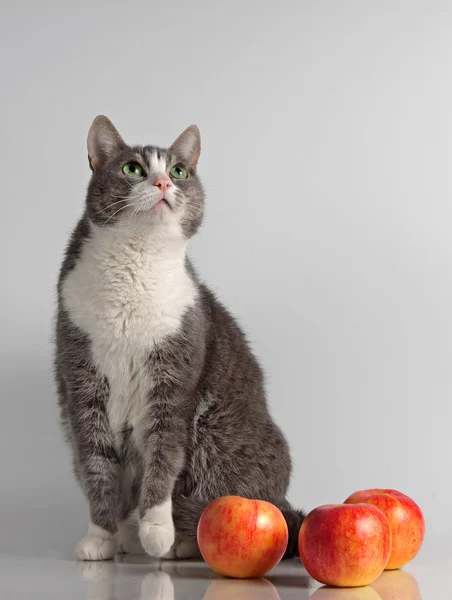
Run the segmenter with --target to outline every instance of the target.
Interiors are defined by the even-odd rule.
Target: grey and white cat
[[[83,215],[68,244],[59,279],[55,369],[62,423],[72,449],[76,477],[89,503],[90,517],[88,533],[75,548],[78,559],[99,560],[112,558],[116,552],[145,551],[153,557],[184,558],[200,556],[196,540],[197,521],[208,502],[225,494],[269,500],[282,510],[290,530],[287,557],[295,554],[303,512],[292,509],[286,499],[292,462],[286,441],[269,414],[260,368],[235,320],[198,278],[187,255],[187,243],[201,225],[205,195],[196,170],[200,149],[200,135],[196,126],[189,126],[168,149],[128,146],[106,116],[96,117],[88,134],[88,155],[92,174]]]

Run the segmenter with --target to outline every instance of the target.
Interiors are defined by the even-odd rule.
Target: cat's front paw
[[[161,520],[157,521],[152,518],[152,511],[147,511],[150,513],[149,517],[146,516],[141,520],[139,528],[139,535],[141,543],[145,551],[152,557],[160,558],[166,555],[171,549],[175,540],[175,530],[171,515],[168,520]]]
[[[107,539],[96,536],[89,535],[85,537],[77,544],[75,552],[78,560],[87,561],[91,561],[108,560],[114,557],[116,552],[115,541],[112,539]]]

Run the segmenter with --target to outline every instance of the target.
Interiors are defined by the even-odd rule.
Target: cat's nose
[[[169,177],[165,175],[157,175],[154,180],[153,182],[153,186],[159,187],[161,191],[164,192],[172,185],[172,183]]]

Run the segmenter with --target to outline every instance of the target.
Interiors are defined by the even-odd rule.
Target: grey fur
[[[95,168],[88,189],[85,212],[71,237],[60,273],[56,330],[55,371],[62,422],[73,453],[75,474],[89,503],[92,522],[114,533],[118,523],[138,507],[141,516],[149,507],[160,504],[172,489],[173,513],[177,536],[189,539],[196,537],[197,522],[206,504],[219,496],[236,495],[270,501],[281,509],[289,525],[290,537],[286,557],[297,553],[297,537],[304,513],[292,509],[286,499],[291,473],[290,453],[284,436],[269,414],[261,369],[236,321],[198,278],[189,260],[186,267],[199,292],[195,306],[185,312],[181,329],[151,351],[147,359],[155,385],[148,395],[144,452],[139,452],[133,443],[130,428],[125,429],[121,448],[116,448],[108,420],[109,382],[95,368],[90,353],[90,340],[71,320],[62,302],[62,284],[77,262],[84,244],[90,235],[90,221],[107,227],[115,223],[118,209],[126,205],[131,183],[118,175],[119,166],[133,159],[147,163],[153,147],[128,147],[119,139],[113,154]],[[180,201],[188,204],[182,224],[186,237],[194,235],[202,221],[204,194],[195,167],[171,150],[156,149],[167,157],[168,163],[183,162],[189,172],[189,179],[176,182],[181,190]]]

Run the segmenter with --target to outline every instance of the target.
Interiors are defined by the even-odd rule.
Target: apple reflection
[[[318,588],[311,597],[314,600],[422,600],[416,579],[410,574],[401,570],[394,571],[386,571],[373,583],[369,586],[354,588],[336,588],[325,586]]]
[[[281,600],[279,595],[274,585],[265,579],[222,579],[214,579],[209,585],[203,600]]]
[[[372,584],[372,588],[378,593],[382,600],[421,600],[420,590],[417,582],[414,576],[402,570],[396,570],[394,571],[386,571]]]

